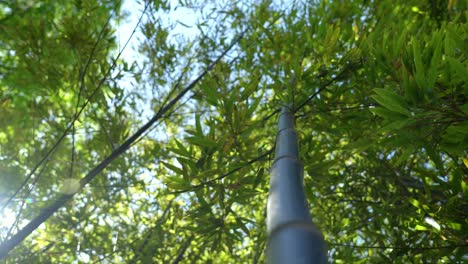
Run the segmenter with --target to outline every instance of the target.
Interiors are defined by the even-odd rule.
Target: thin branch
[[[391,249],[412,250],[435,250],[440,249],[457,248],[461,248],[468,247],[468,244],[459,244],[442,246],[422,247],[413,247],[407,246],[409,247],[401,246],[363,246],[353,245],[334,243],[327,243],[328,245],[340,247],[347,247],[359,249]]]
[[[362,110],[367,109],[378,106],[378,104],[372,103],[371,104],[355,106],[351,107],[335,108],[324,109],[320,109],[308,111],[296,116],[298,118],[304,117],[305,116],[311,113],[322,113],[333,112],[338,111],[336,112],[355,110]]]

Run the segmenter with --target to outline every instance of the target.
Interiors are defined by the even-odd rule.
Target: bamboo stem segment
[[[268,238],[267,255],[269,264],[280,264],[289,263],[293,264],[312,263],[326,263],[326,250],[325,243],[321,234],[312,223],[310,212],[308,208],[303,189],[303,165],[298,157],[299,152],[298,150],[297,135],[294,129],[294,117],[290,108],[284,105],[278,123],[278,132],[276,140],[275,160],[270,170],[270,191],[268,200],[267,217],[267,226]]]

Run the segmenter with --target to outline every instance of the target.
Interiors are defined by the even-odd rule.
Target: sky
[[[128,16],[123,23],[117,26],[117,35],[119,43],[119,49],[121,49],[129,38],[136,25],[141,14],[144,8],[144,1],[134,0],[124,0],[122,8],[122,12],[127,12]],[[183,7],[178,7],[178,1],[172,0],[170,2],[172,10],[167,14],[160,14],[160,18],[164,21],[171,20],[177,20],[186,25],[193,25],[196,23],[197,17],[195,13],[191,10]],[[124,51],[122,55],[125,60],[130,63],[139,60],[139,56],[137,51],[139,40],[145,39],[141,32],[137,29],[128,46]],[[189,29],[181,25],[177,25],[171,35],[181,34],[188,36],[194,36],[195,31]]]

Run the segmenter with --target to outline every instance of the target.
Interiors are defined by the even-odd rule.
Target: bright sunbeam
[[[1,236],[6,235],[6,232],[8,232],[9,228],[14,224],[16,217],[15,213],[12,211],[8,209],[4,209],[0,214],[0,224]]]
[[[3,227],[9,227],[15,222],[16,216],[14,212],[9,209],[5,209],[0,215],[0,226]]]

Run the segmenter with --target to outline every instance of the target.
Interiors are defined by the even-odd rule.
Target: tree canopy
[[[279,109],[284,102],[293,105],[299,138],[300,156],[304,166],[304,189],[314,222],[320,229],[327,243],[329,261],[333,263],[462,263],[467,260],[468,196],[468,44],[467,2],[454,0],[343,0],[283,1],[277,0],[235,1],[159,0],[134,2],[139,14],[123,9],[121,0],[29,1],[0,1],[0,215],[5,220],[0,225],[0,250],[6,263],[266,263],[266,206]],[[138,38],[137,59],[131,62],[121,55],[131,48],[118,43],[119,27],[130,15],[139,17],[130,38]]]

